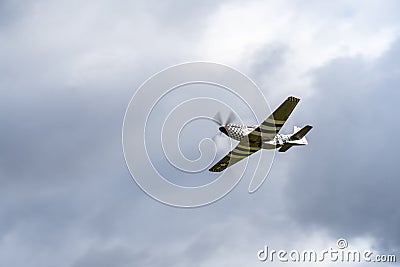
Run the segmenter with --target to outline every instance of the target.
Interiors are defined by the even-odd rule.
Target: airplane
[[[235,140],[240,141],[238,145],[218,162],[208,170],[211,172],[220,172],[233,165],[245,158],[262,149],[275,149],[279,148],[278,152],[285,152],[293,146],[303,146],[308,144],[305,136],[312,128],[312,126],[307,125],[302,128],[294,126],[294,133],[285,135],[279,133],[280,130],[300,100],[300,99],[293,96],[289,96],[260,126],[250,126],[231,124],[222,125],[219,129],[225,135]]]

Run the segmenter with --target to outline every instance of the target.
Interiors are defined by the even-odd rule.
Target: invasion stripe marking
[[[266,129],[270,129],[273,130],[277,127],[275,126],[267,126],[262,124],[261,126],[260,124],[260,128]]]
[[[240,144],[239,143],[237,148],[249,150],[249,149],[252,150],[257,150],[261,149],[260,147],[248,146],[242,145]]]
[[[285,120],[276,120],[272,118],[268,118],[264,121],[271,123],[278,124],[282,124],[282,125],[287,121]]]
[[[253,151],[251,150],[244,151],[236,149],[235,148],[232,152],[231,150],[232,154],[238,155],[242,155],[244,154],[249,155],[258,151],[258,150]]]
[[[261,133],[266,134],[276,134],[279,130],[280,129],[272,130],[268,130],[260,129],[261,131]]]
[[[263,133],[259,132],[261,131],[256,130],[251,133],[251,134],[256,136],[265,137],[269,137],[269,136],[273,137],[277,134],[274,132],[273,134]]]
[[[276,131],[274,130],[278,131],[282,128],[280,127],[267,127],[262,125],[261,124],[260,129],[268,131],[269,130],[271,130]]]
[[[256,152],[261,149],[259,148],[255,148],[251,149],[250,147],[243,148],[239,147],[237,147],[233,150],[236,151],[234,150],[238,151],[249,152],[249,151],[254,153],[255,152]]]
[[[231,158],[242,159],[250,155],[247,154],[245,155],[240,155],[230,154],[230,156]]]
[[[264,121],[261,125],[272,127],[281,127],[285,124],[284,123],[280,123],[274,122]]]

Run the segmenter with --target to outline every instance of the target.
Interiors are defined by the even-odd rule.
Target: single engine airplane
[[[307,125],[302,128],[294,126],[294,133],[285,135],[278,133],[300,100],[300,99],[290,95],[260,126],[248,126],[233,124],[222,125],[219,129],[222,133],[235,140],[240,141],[238,145],[218,162],[208,170],[212,172],[220,172],[233,165],[245,158],[262,149],[274,149],[279,148],[278,152],[285,152],[293,146],[301,146],[309,144],[304,136],[312,129],[312,126]]]

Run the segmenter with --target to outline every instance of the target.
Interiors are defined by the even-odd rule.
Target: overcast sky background
[[[397,122],[400,78],[400,3],[396,1],[218,1],[204,1],[194,4],[184,1],[6,1],[0,1],[0,120],[1,126],[0,151],[0,266],[257,266],[282,264],[258,262],[256,253],[266,245],[273,249],[324,249],[335,247],[337,238],[345,237],[353,249],[371,249],[377,253],[399,255],[400,244],[399,175],[397,135],[400,129]],[[294,124],[311,124],[315,127],[308,136],[309,146],[278,154],[268,179],[256,194],[247,194],[249,180],[245,178],[228,196],[210,206],[194,209],[171,208],[150,198],[133,182],[124,162],[121,143],[121,129],[124,112],[135,90],[150,76],[168,66],[194,60],[205,60],[229,65],[243,72],[257,83],[274,109],[290,94],[302,99],[283,130],[290,133]],[[204,180],[211,180],[206,171]]]

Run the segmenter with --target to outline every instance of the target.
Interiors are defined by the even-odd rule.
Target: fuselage
[[[226,135],[231,138],[235,140],[240,141],[246,136],[258,127],[256,126],[248,126],[242,125],[231,124],[225,125],[220,127],[219,130]],[[274,149],[278,148],[282,146],[286,143],[289,143],[293,145],[306,145],[307,141],[302,139],[298,140],[291,140],[292,134],[277,134],[274,138],[270,140],[264,140],[262,143],[262,149]]]

